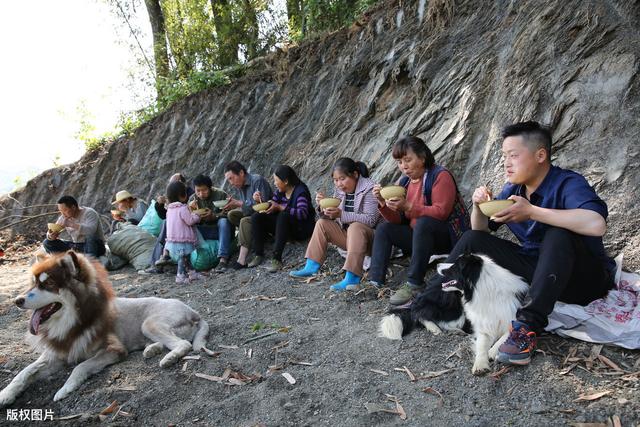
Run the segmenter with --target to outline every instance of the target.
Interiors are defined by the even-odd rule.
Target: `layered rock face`
[[[553,163],[583,173],[609,206],[609,228],[605,240],[611,254],[625,253],[626,268],[640,268],[639,195],[640,80],[638,74],[640,51],[640,4],[633,1],[478,1],[434,2],[431,11],[425,0],[413,2],[384,1],[352,27],[282,51],[254,63],[245,77],[228,86],[194,95],[139,129],[134,137],[109,144],[100,152],[90,154],[74,164],[44,172],[12,196],[25,205],[52,203],[62,194],[74,194],[81,202],[107,214],[114,193],[124,188],[147,200],[162,192],[169,176],[179,170],[190,176],[200,173],[210,173],[216,185],[222,185],[224,164],[236,158],[253,171],[269,176],[279,162],[295,167],[312,190],[331,191],[330,170],[333,161],[345,155],[367,162],[374,178],[386,184],[398,174],[390,152],[391,144],[406,133],[424,138],[440,163],[453,170],[467,201],[476,185],[488,183],[497,190],[504,183],[500,147],[500,128],[520,120],[536,120],[553,126]],[[13,205],[5,198],[3,206]]]

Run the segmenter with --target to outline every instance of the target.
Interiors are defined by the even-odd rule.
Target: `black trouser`
[[[504,240],[482,231],[468,231],[464,234],[448,257],[446,262],[455,262],[459,255],[467,252],[484,254],[501,266],[526,280],[530,285],[527,303],[517,311],[516,319],[525,323],[533,330],[539,333],[549,324],[547,317],[553,310],[556,301],[574,304],[585,305],[604,296],[614,285],[614,279],[601,260],[590,253],[580,235],[561,228],[550,227],[547,231],[540,246],[538,257],[521,254],[521,247],[514,243]],[[435,275],[430,281],[428,286],[441,286],[443,276]]]
[[[106,254],[106,250],[104,241],[94,238],[87,237],[86,242],[80,243],[75,243],[71,241],[66,241],[58,239],[53,240],[45,239],[43,242],[43,247],[47,253],[58,253],[65,252],[68,250],[72,250],[92,256],[96,258]]]
[[[417,220],[413,229],[408,225],[385,222],[378,225],[375,230],[372,252],[371,266],[369,272],[369,279],[380,284],[384,283],[393,245],[402,249],[403,253],[412,255],[407,275],[409,284],[418,287],[423,286],[425,276],[428,266],[429,259],[433,254],[450,252],[451,242],[447,223],[428,217],[422,217]]]
[[[282,253],[287,242],[291,237],[295,240],[302,240],[310,237],[313,228],[309,231],[302,227],[299,220],[293,217],[287,212],[282,211],[274,214],[254,213],[251,218],[252,224],[252,235],[253,249],[256,255],[260,256],[264,256],[264,247],[267,233],[274,235],[275,239],[273,254],[273,258],[280,261],[282,260]]]

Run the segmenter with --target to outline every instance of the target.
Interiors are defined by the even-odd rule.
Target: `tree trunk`
[[[246,59],[250,60],[260,55],[259,34],[259,27],[256,10],[250,0],[243,0],[244,34],[244,42],[246,46]]]
[[[238,37],[234,29],[234,25],[231,7],[228,0],[211,0],[211,4],[214,20],[216,35],[215,39],[218,51],[218,63],[222,68],[236,64],[238,60]]]
[[[306,29],[304,13],[304,0],[286,0],[288,22],[289,36],[293,38],[304,37],[306,33]]]
[[[154,49],[154,53],[156,76],[156,87],[158,96],[160,98],[162,89],[161,80],[169,78],[169,65],[164,17],[159,0],[145,0],[145,4],[147,9],[152,30]]]

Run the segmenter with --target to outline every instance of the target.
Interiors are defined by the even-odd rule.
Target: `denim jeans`
[[[224,257],[228,259],[230,256],[230,247],[234,228],[230,221],[226,218],[219,218],[217,222],[217,226],[208,226],[198,225],[197,227],[205,240],[219,240],[218,257]]]

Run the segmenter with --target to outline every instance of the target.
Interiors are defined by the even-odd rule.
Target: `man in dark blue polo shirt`
[[[489,219],[478,209],[478,204],[491,198],[491,191],[485,187],[478,187],[473,193],[472,229],[464,234],[451,253],[447,262],[454,262],[460,254],[467,252],[486,254],[498,264],[526,280],[531,285],[527,301],[518,311],[507,340],[500,346],[498,358],[501,362],[522,365],[528,364],[536,343],[536,334],[544,330],[556,301],[584,305],[607,294],[614,284],[615,264],[605,253],[602,238],[606,230],[607,207],[582,175],[551,165],[551,135],[549,130],[535,122],[523,122],[506,127],[502,134],[503,139],[502,150],[507,183],[496,199],[512,199],[515,203]],[[521,245],[491,235],[488,231],[496,231],[503,224],[507,225]],[[436,286],[441,277],[436,276],[432,280]]]

